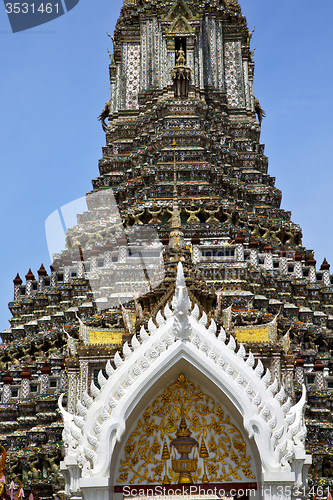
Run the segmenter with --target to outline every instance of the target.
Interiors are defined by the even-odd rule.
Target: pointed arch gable
[[[145,398],[166,386],[170,379],[176,377],[183,366],[195,380],[207,381],[211,391],[216,392],[218,399],[224,400],[237,419],[241,420],[243,429],[253,441],[261,462],[263,474],[278,481],[282,473],[292,481],[298,473],[298,483],[306,459],[304,441],[306,433],[304,421],[305,387],[301,400],[292,407],[282,385],[279,389],[278,380],[272,380],[270,370],[265,371],[260,359],[256,360],[250,351],[248,355],[241,343],[238,347],[231,334],[227,343],[223,327],[217,338],[214,320],[207,328],[208,319],[204,312],[199,320],[199,307],[195,305],[192,312],[181,264],[179,262],[175,292],[170,308],[166,304],[163,315],[160,310],[156,316],[157,327],[151,318],[148,323],[149,334],[142,326],[139,339],[133,335],[130,347],[126,341],[123,347],[123,356],[116,354],[114,360],[115,370],[109,361],[106,367],[107,379],[100,370],[98,378],[101,390],[92,382],[89,396],[86,392],[78,406],[79,415],[70,415],[60,406],[65,423],[64,440],[67,447],[65,469],[74,475],[73,464],[82,471],[75,473],[77,477],[82,476],[82,486],[103,478],[110,484],[110,464],[114,459],[114,453],[125,434],[127,424],[138,411]]]
[[[172,21],[180,15],[185,17],[187,19],[193,19],[194,17],[190,8],[187,3],[183,0],[176,0],[172,6],[166,18],[166,21]]]
[[[181,15],[178,15],[174,21],[171,27],[167,31],[167,33],[171,34],[180,35],[187,33],[192,33],[195,31],[194,30],[189,23],[185,17]]]
[[[137,412],[137,408],[144,399],[145,395],[164,387],[166,380],[172,379],[180,371],[181,361],[186,362],[204,378],[209,379],[214,386],[222,393],[241,416],[244,428],[251,437],[254,435],[253,426],[257,427],[258,431],[255,436],[261,435],[260,444],[264,442],[270,442],[269,430],[260,419],[253,418],[253,411],[250,400],[244,397],[240,388],[236,386],[231,378],[220,373],[207,357],[198,356],[198,349],[192,344],[179,341],[170,347],[163,357],[163,361],[152,364],[145,372],[140,384],[133,386],[122,399],[122,403],[117,406],[112,414],[112,418],[104,426],[99,438],[100,442],[92,473],[93,476],[106,476],[108,472],[116,443],[121,441],[126,427],[127,420],[133,412]],[[265,464],[267,469],[274,473],[280,465],[270,460],[271,450],[260,445],[259,452],[262,460]]]

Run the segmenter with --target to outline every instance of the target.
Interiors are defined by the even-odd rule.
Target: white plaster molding
[[[226,345],[226,332],[222,329],[217,338],[214,320],[206,329],[207,317],[204,312],[200,320],[197,305],[191,310],[181,263],[178,263],[176,291],[172,301],[173,313],[168,305],[164,308],[164,318],[160,310],[156,320],[158,328],[151,318],[148,323],[149,335],[143,326],[140,332],[140,342],[134,334],[131,343],[133,351],[126,342],[123,347],[123,357],[117,352],[114,358],[115,370],[108,360],[106,367],[107,378],[100,376],[101,390],[91,383],[91,397],[86,392],[77,406],[80,417],[72,415],[63,410],[60,397],[59,404],[65,423],[63,437],[66,448],[65,464],[75,456],[78,465],[82,470],[82,477],[95,478],[108,476],[113,453],[116,442],[121,440],[126,428],[126,421],[140,400],[162,375],[166,373],[181,360],[185,360],[198,369],[201,374],[211,380],[228,398],[243,418],[243,425],[250,438],[254,438],[261,460],[263,472],[273,474],[292,473],[291,464],[296,452],[305,454],[304,442],[306,433],[304,421],[304,409],[306,397],[304,385],[301,400],[291,408],[289,398],[284,404],[285,390],[267,369],[263,377],[264,369],[260,358],[256,364],[252,353],[247,354],[243,345],[238,345],[231,334]]]

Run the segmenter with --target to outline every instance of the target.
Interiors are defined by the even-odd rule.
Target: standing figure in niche
[[[192,72],[190,68],[186,67],[186,58],[185,53],[182,47],[176,52],[176,66],[172,69],[171,73],[171,77],[173,81],[174,93],[175,97],[187,97],[189,89],[189,83],[192,78]]]
[[[185,52],[184,51],[182,47],[179,47],[181,48],[177,51],[176,52],[177,59],[176,60],[176,67],[183,66],[187,65],[186,64]]]

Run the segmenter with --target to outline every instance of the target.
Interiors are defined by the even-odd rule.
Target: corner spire
[[[176,143],[175,138],[172,145],[174,149],[173,182],[173,209],[171,219],[171,227],[169,247],[174,248],[181,248],[184,243],[184,236],[181,227],[181,219],[180,212],[178,206],[177,176],[176,163]]]

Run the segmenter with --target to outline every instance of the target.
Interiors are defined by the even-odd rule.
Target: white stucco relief
[[[247,353],[243,345],[237,345],[232,335],[226,344],[226,334],[222,327],[218,335],[214,320],[207,326],[208,321],[205,312],[200,319],[197,305],[192,308],[187,291],[181,262],[177,272],[176,291],[170,306],[166,305],[163,312],[159,311],[156,317],[157,327],[151,318],[148,324],[149,333],[142,326],[139,339],[134,334],[130,345],[126,342],[123,347],[123,357],[117,352],[114,358],[114,369],[109,360],[106,365],[107,379],[100,370],[98,378],[101,390],[92,382],[90,388],[90,395],[86,392],[77,404],[78,414],[73,416],[62,408],[62,396],[58,402],[65,423],[63,435],[66,452],[63,468],[68,490],[74,491],[90,483],[97,484],[95,480],[109,477],[115,443],[121,440],[126,428],[126,420],[140,400],[159,378],[180,360],[186,360],[212,381],[227,397],[242,417],[244,429],[250,438],[254,439],[262,463],[263,483],[275,481],[283,482],[283,476],[289,484],[294,482],[300,486],[305,485],[306,468],[303,464],[311,462],[305,454],[306,429],[304,424],[305,386],[300,401],[293,406],[285,394],[284,386],[279,386],[277,379],[273,380],[269,370],[265,370],[260,359],[256,361],[252,353]]]

